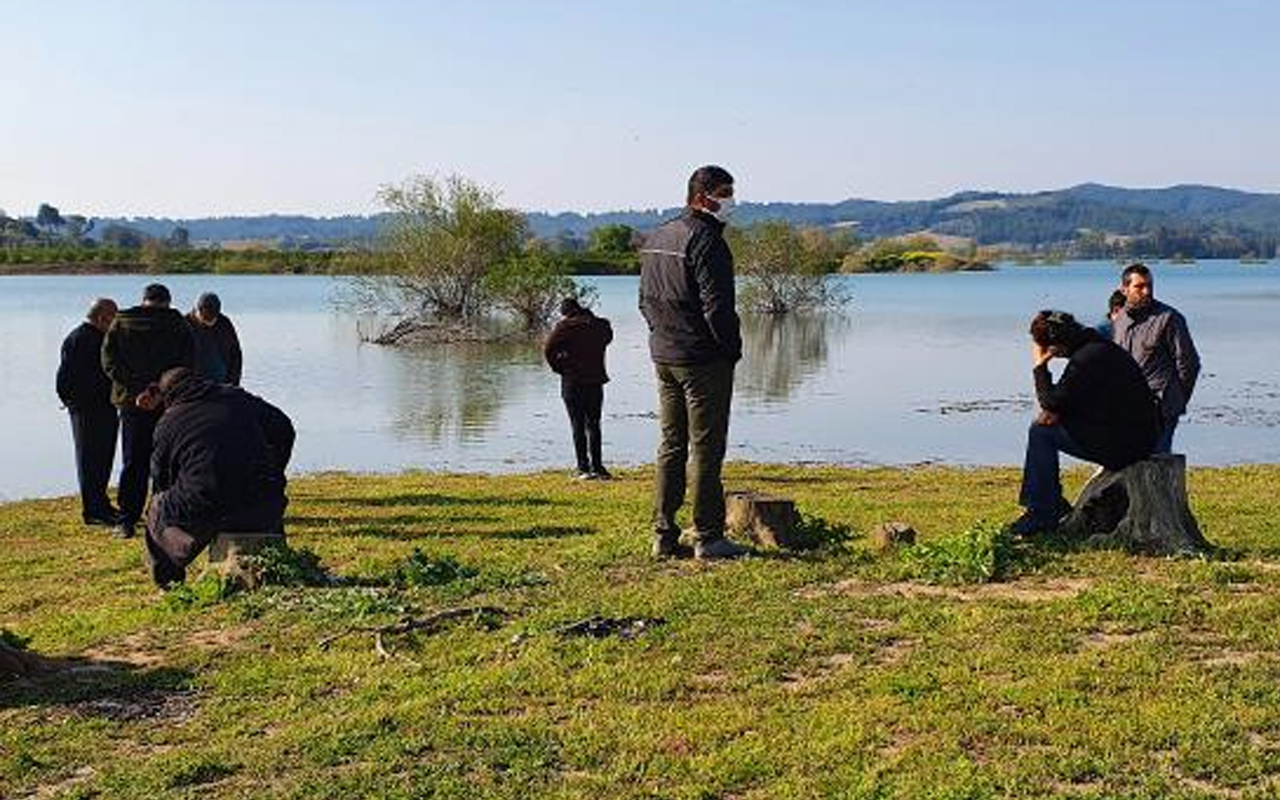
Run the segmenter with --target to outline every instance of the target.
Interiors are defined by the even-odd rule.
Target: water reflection
[[[743,358],[737,369],[737,390],[746,397],[771,402],[785,402],[803,384],[821,373],[827,364],[833,342],[844,341],[853,323],[847,314],[829,313],[816,315],[744,315],[742,319]]]
[[[475,443],[483,441],[496,426],[505,406],[522,395],[534,384],[546,384],[540,351],[531,344],[488,344],[460,343],[447,345],[429,344],[389,348],[393,380],[391,406],[393,431],[398,435],[435,445],[452,442]]]

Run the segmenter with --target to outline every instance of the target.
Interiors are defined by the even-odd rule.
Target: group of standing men
[[[279,526],[284,506],[284,470],[291,453],[295,433],[287,417],[272,405],[239,389],[243,360],[237,333],[215,293],[202,293],[188,316],[171,308],[172,296],[164,284],[148,284],[139,305],[122,310],[107,297],[94,301],[84,322],[64,340],[56,381],[58,395],[70,414],[84,523],[113,526],[116,538],[133,538],[146,510],[149,485],[154,491],[147,521],[147,547],[154,579],[163,586],[181,578],[187,565],[217,531]],[[116,508],[110,501],[107,490],[118,434],[122,458]]]

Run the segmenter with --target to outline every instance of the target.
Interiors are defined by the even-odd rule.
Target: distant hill
[[[768,219],[813,226],[849,226],[865,239],[923,231],[975,239],[978,243],[1036,247],[1074,242],[1087,233],[1109,237],[1173,236],[1236,237],[1245,249],[1274,250],[1280,234],[1280,194],[1261,194],[1208,186],[1182,185],[1158,189],[1131,189],[1084,183],[1065,189],[1025,194],[969,191],[933,200],[890,202],[854,199],[833,203],[742,203],[736,220],[743,224]],[[154,236],[167,236],[176,226],[186,227],[192,241],[217,243],[264,240],[296,246],[331,246],[372,240],[377,234],[380,216],[316,217],[273,215],[191,219],[129,218],[97,220],[96,231],[118,223]],[[583,239],[595,228],[610,224],[625,224],[640,229],[650,228],[679,211],[674,208],[600,213],[528,213],[531,232],[542,238]]]

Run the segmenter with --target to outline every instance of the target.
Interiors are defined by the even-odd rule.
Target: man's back
[[[161,513],[168,523],[196,530],[215,523],[240,506],[282,496],[285,484],[284,471],[292,452],[295,430],[285,414],[262,399],[235,387],[219,386],[200,380],[177,392],[156,428],[151,472],[157,490],[163,492]]]
[[[688,212],[652,231],[640,251],[641,273],[639,306],[650,328],[650,352],[655,363],[676,365],[705,363],[722,358],[735,362],[741,355],[740,324],[736,313],[732,255],[723,237],[723,225],[710,216],[697,212]]]
[[[103,367],[113,380],[112,400],[117,406],[128,407],[136,396],[157,380],[166,369],[191,365],[194,347],[191,331],[183,315],[173,309],[143,305],[124,310],[118,313],[104,340],[102,356]]]

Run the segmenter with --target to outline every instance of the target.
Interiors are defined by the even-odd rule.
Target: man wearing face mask
[[[693,555],[700,559],[724,559],[744,555],[747,549],[724,538],[725,508],[721,469],[725,454],[735,364],[741,356],[740,322],[736,313],[733,257],[722,233],[734,205],[734,178],[718,165],[697,168],[688,181],[685,212],[651,232],[640,251],[641,271],[639,306],[650,330],[649,343],[658,385],[661,440],[657,455],[653,553],[657,558],[683,555],[676,516],[685,498],[687,461],[692,461],[694,544]]]

